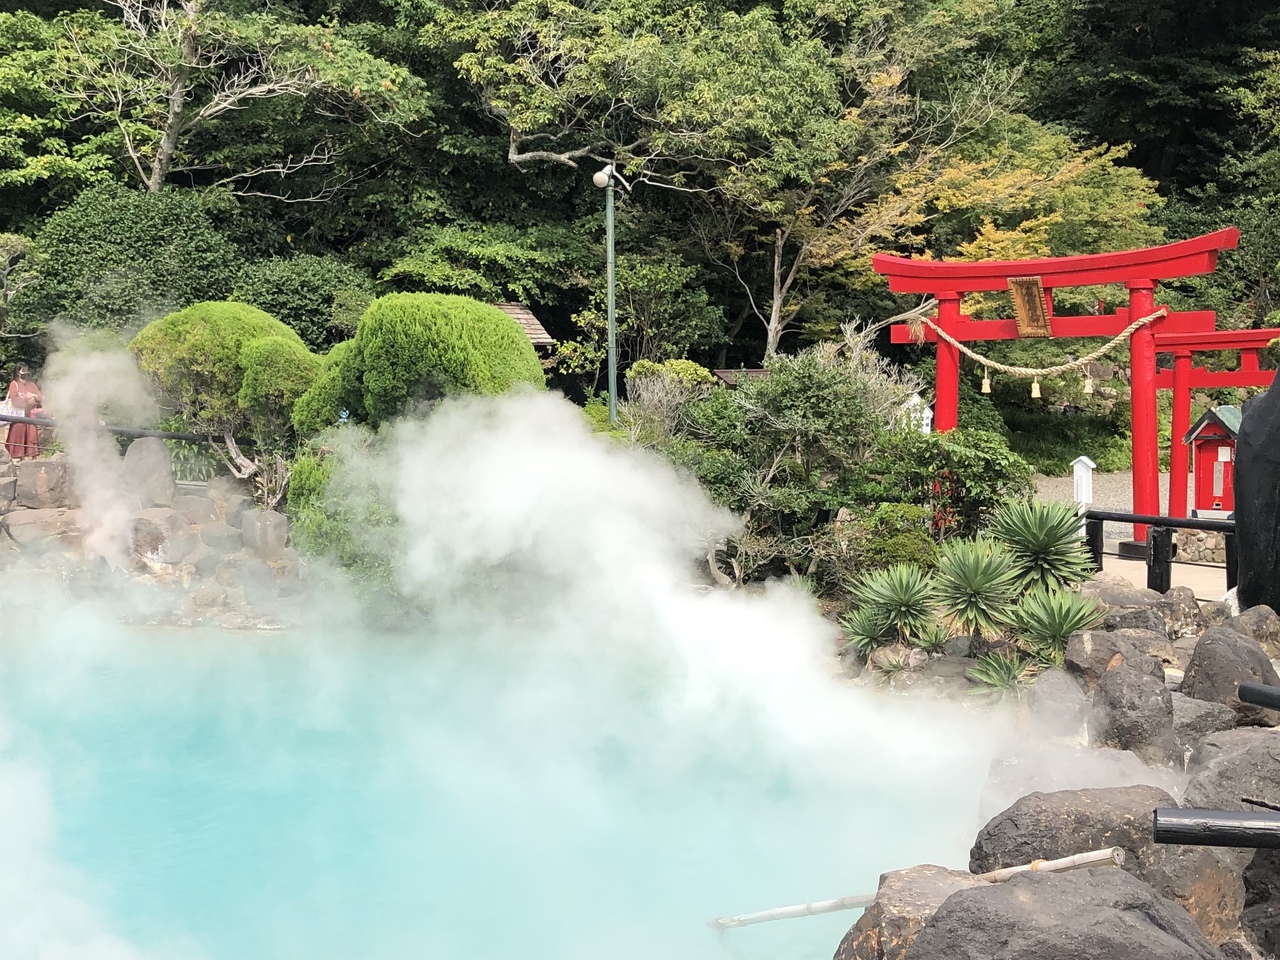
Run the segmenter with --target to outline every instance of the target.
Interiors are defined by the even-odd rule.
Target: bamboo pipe
[[[873,894],[847,897],[783,907],[731,917],[714,918],[707,925],[720,930],[766,922],[868,907],[877,897]],[[1089,866],[1110,864],[1122,867],[1126,856],[1122,848],[1112,847],[1052,860],[1036,860],[1028,864],[1005,868],[978,875],[977,879],[993,882],[1001,882],[1019,874],[1031,872],[1059,872]]]

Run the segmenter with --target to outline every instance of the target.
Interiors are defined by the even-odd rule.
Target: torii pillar
[[[1134,321],[1156,312],[1155,287],[1159,281],[1209,273],[1215,269],[1219,252],[1237,247],[1240,232],[1233,227],[1193,239],[1140,250],[1031,260],[966,262],[919,260],[882,254],[873,257],[873,269],[887,277],[891,292],[934,296],[938,302],[936,325],[958,342],[1015,339],[1020,335],[1017,320],[975,321],[961,313],[965,293],[1005,291],[1013,278],[1038,278],[1043,288],[1050,337],[1117,337]],[[1133,468],[1133,513],[1160,516],[1157,410],[1156,335],[1161,334],[1196,334],[1214,331],[1216,319],[1212,311],[1172,312],[1137,329],[1130,337]],[[1087,286],[1123,283],[1129,292],[1129,304],[1110,316],[1053,316],[1052,293],[1056,287]],[[934,427],[939,431],[954,429],[958,422],[960,350],[927,329],[925,340],[937,343]],[[890,330],[893,343],[913,343],[911,327],[901,323]],[[1146,541],[1146,526],[1134,525],[1134,541]]]

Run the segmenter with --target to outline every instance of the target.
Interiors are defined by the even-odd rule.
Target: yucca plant
[[[1087,579],[1092,574],[1092,561],[1080,533],[1080,517],[1074,504],[1053,501],[1049,502],[1014,502],[1002,506],[992,518],[991,533],[1008,547],[1024,589],[1070,586]]]
[[[977,693],[1000,699],[1010,694],[1021,697],[1025,687],[1034,679],[1038,671],[1036,664],[1029,664],[1012,655],[990,654],[978,659],[977,663],[967,671],[967,676],[981,687]]]
[[[867,659],[874,650],[893,641],[894,636],[892,627],[873,608],[865,607],[846,614],[839,620],[845,632],[847,642],[853,646],[863,660]]]
[[[1059,589],[1037,589],[1026,594],[1018,605],[1016,617],[1018,638],[1038,662],[1050,666],[1062,665],[1068,639],[1072,633],[1094,627],[1102,620],[1102,610],[1095,601],[1074,591]]]
[[[951,638],[951,632],[944,623],[934,620],[921,627],[913,638],[913,645],[931,654],[940,653],[945,645]]]
[[[907,642],[936,617],[932,581],[920,568],[910,564],[896,564],[888,568],[870,573],[855,585],[853,592],[863,608],[868,608],[892,627],[899,642]]]
[[[980,638],[983,632],[992,632],[1009,623],[1013,615],[1019,580],[1012,557],[1004,544],[987,540],[968,541],[952,540],[943,546],[934,577],[935,597],[943,613],[953,618],[966,633]]]
[[[880,663],[878,668],[883,675],[890,679],[897,675],[906,671],[908,664],[903,660],[899,658],[889,658]]]

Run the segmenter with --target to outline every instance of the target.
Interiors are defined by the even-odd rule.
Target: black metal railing
[[[1157,808],[1153,813],[1153,838],[1156,843],[1258,849],[1280,849],[1280,807],[1271,801],[1240,796],[1240,803],[1260,809],[1253,811],[1233,811],[1185,808]],[[1239,684],[1237,696],[1240,702],[1275,710],[1280,708],[1280,687],[1249,682]]]
[[[1179,518],[1090,510],[1085,513],[1085,530],[1086,540],[1096,569],[1101,571],[1104,548],[1104,524],[1108,522],[1148,526],[1146,559],[1147,565],[1147,587],[1161,593],[1167,592],[1171,588],[1172,566],[1176,556],[1175,531],[1179,529],[1198,530],[1223,533],[1227,586],[1231,590],[1237,585],[1238,572],[1236,548],[1235,523],[1230,520],[1209,520],[1194,518]]]
[[[214,442],[222,442],[223,438],[190,433],[167,431],[152,429],[99,424],[97,428],[114,435],[132,438],[154,437],[169,440],[175,440],[195,443]],[[56,429],[60,426],[59,421],[45,417],[28,417],[16,415],[0,414],[0,423],[21,423]],[[250,439],[235,438],[236,445],[249,447],[256,444]]]

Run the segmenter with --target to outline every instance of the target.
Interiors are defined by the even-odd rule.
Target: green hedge
[[[341,360],[343,387],[359,397],[359,415],[375,425],[404,411],[414,402],[456,392],[498,395],[520,381],[545,388],[545,376],[532,344],[516,322],[496,308],[465,297],[434,294],[389,294],[374,301],[359,322],[351,350]]]
[[[72,204],[52,215],[36,236],[35,253],[39,260],[39,282],[23,291],[13,304],[14,315],[26,322],[43,322],[60,317],[84,326],[122,328],[139,320],[201,301],[219,300],[228,295],[242,262],[238,249],[215,228],[197,191],[171,189],[152,194],[113,184],[86,189]]]
[[[273,258],[249,264],[241,271],[231,295],[232,300],[253,305],[271,314],[295,330],[311,349],[320,351],[353,335],[359,318],[374,297],[373,283],[369,277],[339,257],[303,255],[286,258]]]
[[[182,412],[185,421],[196,429],[217,433],[251,426],[258,430],[277,431],[287,429],[289,414],[296,399],[309,389],[321,368],[321,359],[310,353],[294,331],[262,311],[248,305],[228,302],[207,302],[194,305],[145,326],[129,344],[144,373],[153,381],[165,398]]]

